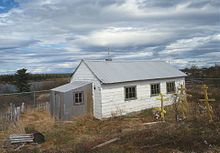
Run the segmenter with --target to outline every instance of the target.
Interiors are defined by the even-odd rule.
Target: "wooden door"
[[[55,118],[57,119],[61,119],[61,101],[60,94],[59,93],[55,93]]]
[[[87,114],[92,115],[93,115],[93,101],[92,92],[93,88],[92,90],[92,84],[88,85],[88,87],[86,89],[87,103]]]

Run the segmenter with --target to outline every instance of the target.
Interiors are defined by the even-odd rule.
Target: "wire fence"
[[[219,106],[220,98],[220,94],[219,96],[220,90],[220,78],[186,78],[186,84],[187,92],[191,95],[188,99],[188,100],[191,104],[190,112],[193,117],[194,115],[194,117],[203,115],[205,120],[205,116],[207,116],[207,109],[204,102],[200,100],[205,98],[204,95],[203,88],[202,90],[203,85],[207,85],[208,87],[208,95],[209,99],[215,99],[210,101],[209,102],[213,111],[213,117],[214,117],[216,121],[220,121],[220,104]]]
[[[22,113],[36,109],[41,110],[49,110],[50,92],[50,90],[43,90],[41,91],[26,92],[18,93],[0,94],[0,131],[3,131],[7,129],[11,123],[14,123],[19,120],[20,116]]]
[[[0,94],[0,131],[2,131],[6,130],[11,123],[15,123],[20,117],[22,113],[36,109],[45,110],[49,110],[50,92],[50,90],[40,90],[42,91],[38,91],[28,92],[18,93]],[[198,100],[199,99],[203,98],[203,94],[201,89],[201,85],[206,84],[208,85],[209,89],[209,95],[211,98],[215,98],[216,102],[211,103],[212,106],[214,111],[219,119],[220,121],[220,105],[218,104],[220,101],[220,78],[186,78],[186,86],[187,90],[192,96],[190,99],[191,103],[192,101],[191,113],[195,115],[195,116],[199,113],[199,109]]]

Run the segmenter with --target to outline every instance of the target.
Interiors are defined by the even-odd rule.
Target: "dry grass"
[[[197,114],[194,108],[197,101],[201,94],[197,85],[195,89],[192,86],[191,92],[193,92],[193,96],[190,100],[189,104],[190,106],[189,117],[187,121],[180,123],[175,122],[173,107],[171,106],[165,108],[167,112],[166,119],[167,123],[163,124],[153,125],[145,128],[141,123],[155,121],[152,116],[152,110],[146,110],[126,116],[110,118],[105,120],[97,120],[90,116],[84,116],[76,118],[69,122],[55,122],[50,116],[48,112],[42,111],[33,111],[23,114],[20,122],[7,131],[9,132],[3,136],[12,133],[20,133],[24,132],[24,128],[27,127],[32,128],[44,134],[46,138],[46,142],[44,144],[37,146],[28,146],[21,151],[30,152],[37,152],[54,153],[67,152],[86,153],[84,152],[109,153],[127,152],[138,153],[150,152],[154,153],[157,152],[166,153],[175,152],[173,153],[188,152],[220,152],[220,124],[216,112],[220,112],[220,108],[218,101],[212,105],[215,109],[215,123],[211,124],[208,124],[206,115]],[[116,137],[120,137],[120,141],[115,142],[109,145],[93,150],[91,148],[110,139]],[[215,95],[217,92],[215,89],[214,91]]]
[[[0,140],[2,140],[0,143],[1,147],[2,146],[4,139],[8,137],[11,134],[21,134],[25,133],[25,128],[31,128],[44,134],[48,132],[53,126],[55,122],[54,121],[51,117],[49,113],[47,111],[39,110],[31,110],[33,111],[29,111],[21,115],[20,121],[11,124],[8,129],[0,134]],[[4,150],[0,150],[1,153]]]
[[[181,124],[177,124],[174,122],[169,122],[165,124],[160,124],[147,127],[143,127],[142,123],[147,121],[146,119],[153,121],[150,110],[146,110],[129,116],[111,118],[104,120],[98,120],[88,116],[79,117],[70,122],[55,122],[46,111],[33,111],[22,115],[21,122],[17,123],[17,128],[13,127],[7,133],[16,133],[23,132],[25,127],[31,127],[43,133],[46,137],[46,142],[39,146],[27,146],[21,151],[28,152],[46,152],[44,153],[74,152],[78,153],[91,152],[101,153],[124,152],[140,153],[147,152],[161,152],[165,153],[174,152],[189,152],[191,151],[202,152],[219,150],[220,142],[220,123],[207,124],[205,120],[188,121]],[[114,142],[114,143],[92,151],[91,148],[114,137],[120,137],[120,141]],[[166,108],[170,114],[168,117],[170,121],[172,117],[171,107]],[[205,139],[208,143],[208,145],[204,143]],[[211,143],[212,148],[208,147]],[[147,116],[145,120],[145,116]]]
[[[33,126],[37,131],[44,132],[48,132],[53,126],[55,122],[53,118],[51,116],[48,111],[40,110],[33,110],[31,111],[26,113],[21,116],[21,123],[22,123],[24,127],[31,126]]]
[[[20,121],[15,124],[11,125],[9,129],[5,132],[4,137],[6,137],[11,134],[15,133],[17,134],[21,133],[25,133],[25,129],[34,130],[38,131],[44,134],[46,138],[46,142],[39,147],[41,148],[37,148],[38,151],[47,152],[52,151],[56,152],[58,150],[70,150],[74,152],[83,148],[89,150],[96,145],[105,141],[112,138],[123,135],[130,132],[130,131],[139,129],[144,128],[142,124],[144,120],[143,119],[146,114],[145,110],[142,113],[131,116],[125,117],[119,117],[111,118],[104,120],[98,120],[90,116],[84,116],[75,118],[69,122],[56,122],[53,120],[48,112],[39,110],[34,110],[21,115]],[[24,148],[29,151],[31,151],[27,149],[33,150],[33,146],[28,147],[30,148]]]
[[[137,131],[132,131],[122,136],[120,141],[116,142],[112,144],[101,148],[92,152],[100,153],[105,152],[105,153],[118,152],[124,152],[145,153],[143,152],[152,153],[159,153],[182,152],[186,153],[191,152],[196,152],[203,153],[201,152],[220,153],[220,123],[218,122],[212,124],[208,124],[205,120],[198,120],[200,121],[188,122],[184,122],[180,124],[172,123],[158,124],[142,130]]]
[[[2,146],[4,141],[5,135],[5,133],[4,132],[0,132],[0,145]],[[5,152],[3,148],[1,146],[0,148],[0,152],[3,153]]]
[[[120,117],[112,119],[112,118],[105,120],[98,120],[93,118],[89,116],[85,116],[81,117],[75,118],[73,122],[56,123],[51,131],[48,132],[47,135],[48,140],[50,140],[50,147],[48,144],[46,149],[46,150],[50,149],[60,149],[64,148],[69,149],[73,148],[73,150],[77,150],[82,144],[86,144],[87,145],[82,147],[85,149],[90,149],[96,145],[114,137],[119,136],[127,132],[132,129],[135,130],[142,127],[142,122],[140,119],[136,118],[132,118]]]

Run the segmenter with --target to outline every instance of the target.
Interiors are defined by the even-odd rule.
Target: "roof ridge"
[[[165,61],[161,61],[157,60],[159,61],[145,60],[114,60],[110,61],[100,60],[87,60],[87,59],[83,61],[88,62],[107,62],[111,63],[118,62],[123,62],[127,63],[132,62],[161,62],[168,63]]]
[[[137,61],[131,60],[123,61],[119,60],[113,61],[95,60],[83,60],[85,64],[93,74],[100,82],[104,83],[125,82],[139,80],[148,80],[152,79],[180,77],[185,77],[186,75],[182,72],[172,65],[166,62],[162,61],[156,61],[136,60]]]

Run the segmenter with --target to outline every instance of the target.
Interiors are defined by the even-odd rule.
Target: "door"
[[[92,90],[92,84],[91,84],[87,86],[86,93],[86,95],[87,99],[86,97],[87,103],[87,114],[92,115],[93,115],[93,97],[92,92],[93,88]]]
[[[88,84],[90,85],[86,85],[76,89],[73,92],[73,116],[89,115],[93,115],[93,106],[92,89],[92,84]]]
[[[55,93],[55,118],[60,120],[61,118],[61,102],[60,93]]]

